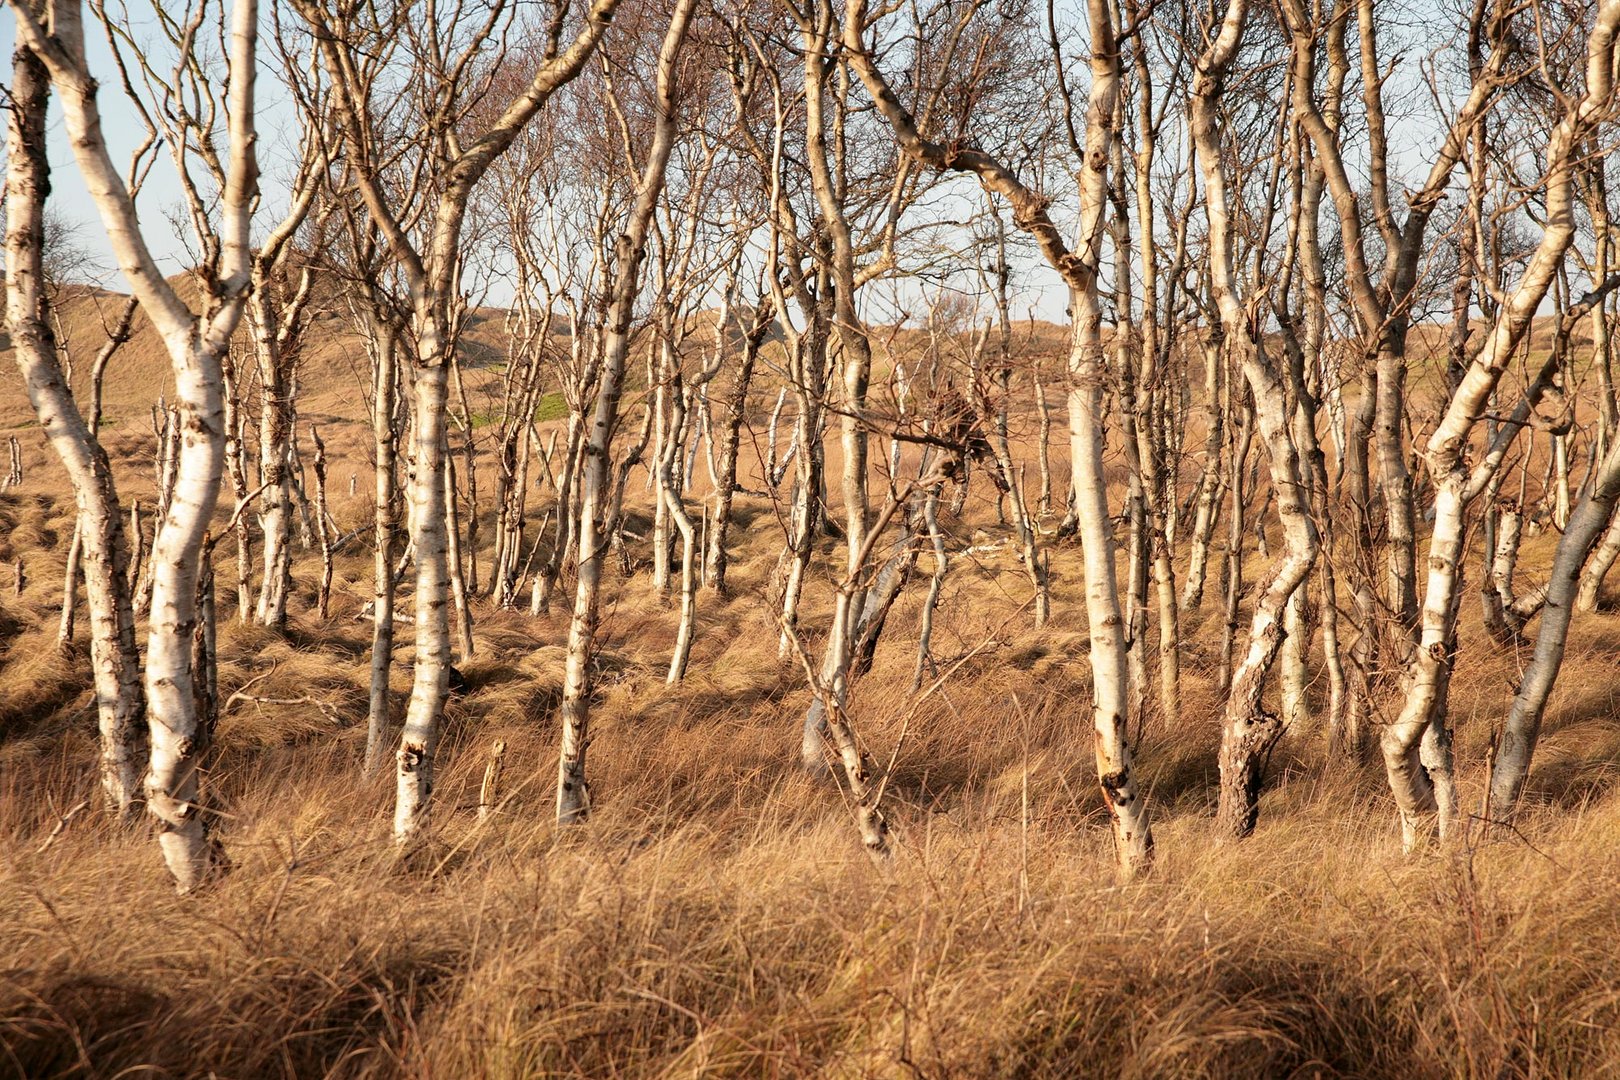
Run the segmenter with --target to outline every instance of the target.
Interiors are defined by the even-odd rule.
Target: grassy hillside
[[[779,661],[763,595],[782,537],[770,502],[742,500],[732,600],[699,597],[700,638],[684,684],[662,683],[677,620],[640,574],[609,573],[592,762],[594,819],[564,833],[550,824],[567,604],[545,617],[477,609],[477,655],[457,661],[470,686],[450,704],[431,843],[400,861],[388,842],[390,780],[360,778],[370,631],[355,615],[369,587],[369,551],[342,550],[331,618],[314,618],[312,553],[300,552],[288,636],[226,622],[220,629],[222,720],[206,787],[232,872],[204,894],[176,899],[145,824],[120,829],[94,812],[94,713],[85,666],[53,648],[72,503],[34,429],[20,428],[30,454],[26,484],[0,494],[0,1038],[0,1076],[923,1076],[1605,1076],[1620,1071],[1620,811],[1613,669],[1620,615],[1578,618],[1517,833],[1473,827],[1461,852],[1404,859],[1381,771],[1329,758],[1319,730],[1293,731],[1273,758],[1258,834],[1240,845],[1216,842],[1213,827],[1220,617],[1214,597],[1184,621],[1184,711],[1147,719],[1141,768],[1160,846],[1153,875],[1120,888],[1092,765],[1086,634],[1078,549],[1053,549],[1053,625],[1031,628],[1027,583],[1008,546],[955,560],[934,633],[940,661],[961,664],[938,694],[910,695],[921,588],[903,599],[851,710],[874,755],[895,765],[887,796],[900,850],[886,871],[865,861],[840,791],[803,776],[796,763],[804,679]],[[1452,698],[1465,805],[1479,806],[1490,743],[1526,654],[1490,645],[1470,593]],[[343,352],[355,344],[335,334],[307,375],[304,415],[335,431],[334,511],[345,530],[367,520],[364,432]],[[148,334],[122,354],[108,400],[124,498],[151,496],[145,413],[163,371]],[[1004,536],[982,487],[950,531],[952,548]],[[503,803],[487,823],[476,819],[477,788],[495,740],[508,744]],[[806,599],[805,626],[825,624],[833,582],[818,568]],[[1521,572],[1538,580],[1556,537],[1528,540]],[[13,370],[1,369],[0,410],[25,419]],[[220,547],[220,612],[234,612],[232,553]],[[396,707],[409,692],[409,630],[393,667]],[[31,582],[16,596],[8,566],[20,557]],[[1016,424],[1027,458],[1033,421]]]

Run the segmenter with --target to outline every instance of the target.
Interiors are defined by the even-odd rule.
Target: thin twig
[[[81,801],[60,816],[56,824],[44,841],[35,850],[34,854],[41,854],[48,849],[58,836],[62,834],[74,817],[87,808],[90,804],[89,798]]]

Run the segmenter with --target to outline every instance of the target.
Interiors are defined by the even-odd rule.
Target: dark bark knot
[[[1098,777],[1111,805],[1118,807],[1128,806],[1135,798],[1129,788],[1130,780],[1128,771],[1118,770]]]

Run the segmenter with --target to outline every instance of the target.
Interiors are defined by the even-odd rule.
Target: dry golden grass
[[[774,555],[773,525],[762,516],[738,553],[736,600],[702,602],[705,630],[690,680],[672,692],[661,681],[675,617],[649,597],[644,577],[614,583],[592,762],[597,812],[589,826],[559,834],[548,821],[565,618],[490,612],[479,623],[480,656],[464,664],[472,691],[451,703],[432,842],[401,863],[387,840],[388,781],[359,781],[368,639],[346,596],[325,625],[300,614],[287,640],[232,623],[221,631],[222,691],[319,701],[323,707],[237,701],[223,722],[209,784],[233,872],[202,896],[175,898],[144,825],[125,829],[84,813],[46,844],[60,813],[93,794],[93,724],[82,673],[47,647],[54,630],[54,581],[5,604],[11,640],[0,695],[38,688],[30,717],[7,720],[0,769],[0,1072],[33,1076],[1489,1076],[1609,1074],[1619,1063],[1620,808],[1609,791],[1620,749],[1604,672],[1618,628],[1608,615],[1585,621],[1552,716],[1521,838],[1475,842],[1461,857],[1400,858],[1380,776],[1326,761],[1315,738],[1295,737],[1277,755],[1259,834],[1241,846],[1214,843],[1209,822],[1216,712],[1206,674],[1191,675],[1185,715],[1150,727],[1143,764],[1158,822],[1160,864],[1147,882],[1118,888],[1091,769],[1077,575],[1059,572],[1052,631],[1028,630],[1015,566],[961,566],[949,582],[937,641],[946,658],[994,639],[918,710],[907,697],[917,597],[898,613],[875,672],[858,687],[856,718],[881,756],[903,739],[890,796],[900,851],[886,873],[863,860],[839,794],[800,775],[793,762],[804,690],[778,663],[757,594]],[[1464,773],[1476,798],[1488,722],[1501,711],[1515,659],[1472,636],[1456,689]],[[473,811],[488,744],[498,737],[509,743],[505,802],[487,825]],[[40,534],[63,513],[44,496],[21,508]],[[406,694],[409,648],[400,650],[395,694]],[[344,570],[363,581],[363,553],[353,552]],[[827,601],[818,582],[810,622]]]
[[[543,618],[479,609],[477,656],[461,663],[471,690],[450,703],[431,842],[401,861],[388,842],[389,780],[360,780],[370,628],[353,617],[367,588],[369,555],[357,544],[342,552],[331,619],[309,613],[309,555],[301,555],[299,601],[286,639],[226,621],[220,633],[222,696],[242,691],[223,719],[207,789],[232,872],[199,896],[175,898],[145,824],[122,828],[86,811],[52,835],[69,809],[94,796],[94,717],[84,665],[54,650],[58,571],[71,527],[71,503],[53,487],[45,448],[30,443],[29,483],[0,497],[0,561],[26,555],[34,582],[19,598],[0,577],[0,1076],[225,1076],[1430,1077],[1607,1076],[1620,1070],[1620,808],[1613,668],[1620,618],[1580,618],[1516,835],[1473,836],[1461,853],[1403,859],[1381,774],[1328,759],[1316,732],[1296,733],[1274,755],[1258,833],[1245,844],[1216,843],[1211,824],[1218,728],[1216,590],[1188,621],[1183,714],[1150,718],[1141,765],[1155,815],[1160,861],[1145,882],[1118,887],[1091,760],[1083,605],[1075,550],[1054,551],[1054,626],[1029,628],[1027,585],[1009,551],[959,560],[946,585],[934,646],[944,662],[982,646],[935,695],[915,707],[908,690],[921,588],[907,594],[853,703],[857,724],[881,761],[896,753],[888,803],[899,851],[886,872],[864,861],[840,792],[796,768],[803,678],[775,658],[775,629],[760,597],[780,543],[772,513],[748,503],[733,569],[734,599],[700,598],[701,637],[685,684],[662,685],[676,616],[652,597],[644,575],[610,582],[591,767],[596,813],[589,825],[559,833],[550,822],[567,603]],[[1470,593],[1462,664],[1452,692],[1465,797],[1477,806],[1489,739],[1525,655],[1494,648],[1474,625]],[[488,748],[497,738],[509,744],[500,812],[481,825],[474,809]],[[149,497],[149,439],[114,444],[124,491]],[[363,430],[353,423],[330,440],[337,458],[365,477]],[[824,560],[812,576],[805,625],[824,622],[830,588]],[[409,689],[410,632],[402,627],[392,683],[397,713]],[[350,499],[334,466],[335,511],[345,524],[365,521],[366,495]],[[234,613],[232,546],[218,549],[221,616]],[[1521,566],[1531,580],[1544,570],[1554,538],[1529,540]],[[997,530],[977,503],[956,537]]]

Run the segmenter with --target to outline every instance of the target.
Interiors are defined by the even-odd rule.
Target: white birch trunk
[[[448,378],[437,318],[431,313],[419,313],[418,349],[416,365],[413,440],[415,467],[411,479],[411,541],[415,554],[415,658],[413,684],[396,759],[395,841],[402,844],[413,841],[425,826],[433,784],[436,752],[447,693],[451,654],[446,509],[446,464],[443,450]]]
[[[197,804],[199,732],[192,682],[191,646],[196,617],[196,587],[201,548],[222,480],[224,438],[221,357],[240,318],[249,276],[251,210],[257,197],[255,101],[258,6],[251,0],[235,3],[229,19],[228,164],[219,209],[221,258],[209,284],[209,311],[197,317],[165,281],[145,243],[131,197],[112,162],[102,131],[93,82],[85,62],[82,14],[75,0],[52,5],[49,37],[30,11],[11,5],[20,31],[46,64],[62,95],[65,122],[80,170],[103,218],[114,255],[170,354],[179,402],[180,444],[172,503],[152,545],[152,596],[146,678],[152,754],[145,786],[149,809],[157,819],[159,845],[182,893],[197,887],[209,870],[211,858]]]
[[[1092,38],[1092,82],[1087,109],[1085,160],[1081,170],[1079,249],[1071,253],[1046,211],[1044,199],[1024,186],[1001,162],[975,149],[928,142],[882,77],[862,39],[867,17],[865,0],[847,0],[844,35],[849,60],[906,152],[935,168],[974,173],[985,188],[1011,201],[1017,223],[1035,239],[1046,260],[1066,278],[1075,319],[1069,359],[1069,396],[1073,489],[1084,556],[1094,702],[1094,749],[1100,784],[1110,812],[1121,876],[1129,877],[1144,871],[1150,863],[1153,843],[1145,800],[1137,788],[1128,736],[1126,642],[1113,557],[1113,539],[1103,472],[1103,401],[1104,381],[1098,284],[1113,119],[1120,82],[1120,61],[1109,5],[1102,0],[1088,1]]]
[[[1435,492],[1434,522],[1417,644],[1404,676],[1405,701],[1398,718],[1384,729],[1382,747],[1387,774],[1401,816],[1404,846],[1412,850],[1432,828],[1437,815],[1441,841],[1451,839],[1459,815],[1452,793],[1446,690],[1455,656],[1456,616],[1467,509],[1500,467],[1502,452],[1534,403],[1534,387],[1491,448],[1476,465],[1466,460],[1470,435],[1548,291],[1575,233],[1571,188],[1575,160],[1590,130],[1612,113],[1616,30],[1620,27],[1620,0],[1601,0],[1587,47],[1585,92],[1570,100],[1546,147],[1545,229],[1517,284],[1504,296],[1495,320],[1428,443],[1426,457]]]
[[[122,817],[131,814],[138,798],[145,753],[141,731],[144,703],[121,510],[108,457],[75,404],[60,363],[45,307],[43,250],[45,205],[49,167],[46,157],[47,74],[19,31],[14,59],[8,127],[6,202],[6,303],[12,350],[42,429],[67,470],[78,508],[74,547],[80,558],[70,560],[67,589],[73,590],[78,562],[83,568],[90,621],[90,646],[100,738],[101,783],[110,810]]]
[[[1512,816],[1528,775],[1544,712],[1562,663],[1581,568],[1620,500],[1620,445],[1607,454],[1587,494],[1576,507],[1557,547],[1531,663],[1526,667],[1507,718],[1490,776],[1488,815],[1494,821],[1505,822]]]
[[[291,586],[291,523],[294,511],[290,456],[292,415],[288,374],[282,360],[274,299],[266,294],[270,284],[264,281],[248,302],[248,317],[260,374],[259,463],[261,482],[267,485],[261,497],[260,522],[263,538],[263,574],[254,619],[261,624],[281,632],[286,627],[288,594]]]
[[[580,479],[582,496],[579,518],[576,597],[569,633],[561,711],[562,732],[557,774],[556,815],[559,824],[580,823],[588,815],[590,804],[586,773],[591,687],[589,665],[596,638],[603,557],[607,551],[610,504],[609,471],[613,432],[616,426],[640,276],[649,230],[675,140],[674,83],[676,62],[695,6],[695,0],[678,0],[660,49],[657,73],[657,121],[624,234],[619,236],[596,406],[584,444]]]
[[[1281,378],[1266,352],[1259,330],[1240,299],[1234,278],[1231,219],[1217,113],[1224,78],[1244,33],[1248,15],[1247,0],[1231,0],[1225,11],[1217,35],[1199,60],[1193,86],[1190,129],[1203,179],[1209,228],[1212,289],[1221,314],[1227,347],[1236,351],[1253,397],[1256,424],[1267,452],[1271,480],[1286,546],[1268,581],[1258,590],[1250,625],[1248,650],[1234,675],[1226,707],[1219,760],[1221,780],[1217,827],[1235,837],[1249,836],[1256,824],[1263,766],[1283,729],[1279,718],[1262,708],[1264,680],[1282,644],[1284,608],[1309,575],[1317,554],[1318,534],[1309,509],[1309,491],[1290,421],[1291,414]]]

